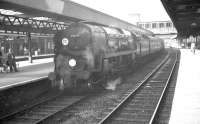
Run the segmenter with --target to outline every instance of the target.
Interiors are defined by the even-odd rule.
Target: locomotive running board
[[[106,54],[104,57],[105,58],[107,58],[119,56],[130,54],[136,53],[136,50],[132,51],[134,50],[130,50],[128,51],[121,51],[113,53]]]

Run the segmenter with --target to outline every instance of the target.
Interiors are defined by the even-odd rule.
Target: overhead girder
[[[0,30],[10,31],[25,32],[39,33],[48,34],[54,34],[56,31],[65,29],[67,26],[68,25],[61,24],[54,22],[39,20],[32,19],[9,15],[0,14]]]
[[[4,7],[5,8],[19,11],[25,13],[26,15],[43,16],[49,17],[54,19],[57,20],[61,20],[63,21],[68,20],[77,22],[82,21],[83,21],[105,25],[113,27],[126,29],[131,31],[135,31],[143,34],[147,34],[152,35],[153,33],[147,30],[143,29],[140,28],[134,25],[124,21],[111,16],[95,10],[89,8],[73,2],[69,0],[1,0],[0,5],[0,7]]]
[[[199,0],[193,0],[191,3],[191,0],[167,0],[166,3],[171,6],[185,5],[189,6],[192,5],[198,5],[199,4]]]

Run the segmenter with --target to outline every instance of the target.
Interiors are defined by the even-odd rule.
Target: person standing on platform
[[[195,43],[191,43],[191,49],[194,54],[195,54]]]
[[[6,64],[7,60],[7,56],[4,51],[4,47],[0,47],[2,48],[0,49],[1,55],[0,54],[1,58],[1,68],[2,66],[1,70],[2,68],[1,72],[7,72],[7,62]]]
[[[3,55],[0,49],[0,72],[3,72]]]
[[[15,56],[11,49],[9,49],[9,51],[7,55],[7,61],[8,65],[10,68],[10,72],[12,72],[14,68],[15,73],[16,72],[18,72],[16,65]]]

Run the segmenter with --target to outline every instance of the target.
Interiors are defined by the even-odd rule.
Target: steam
[[[90,68],[93,68],[94,66],[94,59],[91,49],[88,47],[86,47],[86,49],[83,53],[84,58],[85,57]]]
[[[64,90],[64,81],[65,80],[61,79],[59,84],[59,88],[60,90]]]
[[[113,92],[116,88],[118,84],[119,85],[121,82],[121,78],[120,77],[114,80],[109,81],[108,80],[107,85],[105,89],[109,90],[113,90]]]

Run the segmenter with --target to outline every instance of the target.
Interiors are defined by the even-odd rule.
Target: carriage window
[[[121,39],[119,42],[120,47],[119,45],[120,49],[126,49],[130,46],[129,45],[128,39]]]
[[[128,45],[128,40],[126,39],[120,39],[119,41],[120,45]]]

